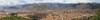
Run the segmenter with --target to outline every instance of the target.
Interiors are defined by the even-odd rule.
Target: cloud
[[[85,3],[92,2],[90,0],[65,0],[65,3]]]
[[[14,5],[21,4],[32,3],[48,3],[46,2],[50,3],[54,3],[59,2],[60,3],[64,1],[62,0],[0,0],[0,5]]]
[[[100,0],[92,0],[90,1],[100,3]]]
[[[100,0],[0,0],[0,5],[16,5],[21,4],[34,3],[84,3],[95,2],[100,3]]]

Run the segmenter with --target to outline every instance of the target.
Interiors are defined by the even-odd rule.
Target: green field
[[[0,20],[29,20],[29,19],[21,17],[14,16],[10,16],[8,17],[4,17],[0,18]]]

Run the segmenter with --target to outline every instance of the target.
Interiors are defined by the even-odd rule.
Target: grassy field
[[[29,20],[29,19],[21,17],[14,16],[10,16],[8,17],[4,17],[0,18],[0,20]]]

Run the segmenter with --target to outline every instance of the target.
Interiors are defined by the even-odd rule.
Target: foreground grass
[[[10,16],[8,17],[4,17],[0,18],[0,20],[29,20],[29,19],[21,17],[14,16]]]

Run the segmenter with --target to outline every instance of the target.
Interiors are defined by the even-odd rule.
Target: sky
[[[16,5],[21,4],[25,4],[38,3],[86,3],[95,2],[100,3],[100,0],[0,0],[0,5]]]

